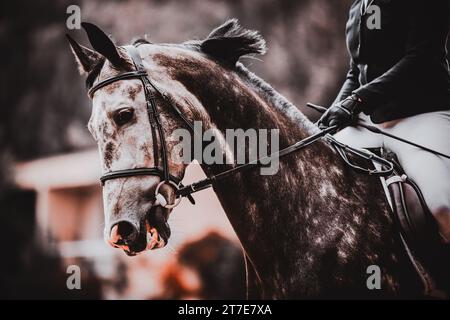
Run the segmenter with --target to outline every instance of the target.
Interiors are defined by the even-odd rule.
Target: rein
[[[450,155],[444,154],[438,151],[429,148],[419,144],[413,142],[400,137],[389,133],[378,128],[374,126],[368,125],[358,122],[356,125],[364,128],[372,132],[386,136],[406,144],[408,144],[418,148],[436,155],[450,159]],[[311,103],[307,103],[306,105],[311,108],[321,113],[324,113],[327,109],[324,107],[316,105]]]
[[[98,82],[88,89],[88,95],[92,99],[96,91],[119,80],[138,79],[142,82],[146,103],[148,116],[152,132],[154,160],[156,166],[149,168],[136,168],[111,171],[104,174],[100,179],[102,186],[109,180],[145,175],[152,176],[158,176],[161,180],[155,190],[155,204],[170,209],[176,207],[184,196],[195,204],[192,194],[213,186],[216,182],[248,169],[261,166],[262,162],[277,157],[283,157],[302,149],[324,137],[337,152],[346,164],[358,172],[378,176],[388,176],[393,170],[392,163],[366,150],[354,148],[343,144],[334,139],[330,134],[338,128],[335,126],[329,127],[299,141],[281,150],[269,155],[235,167],[186,186],[181,185],[181,179],[170,174],[169,169],[165,136],[156,102],[156,94],[163,98],[194,134],[193,126],[180,110],[149,78],[136,46],[124,46],[131,58],[136,70],[122,73]],[[362,158],[380,163],[384,169],[367,169],[351,163],[347,155],[349,153]],[[174,203],[169,204],[167,200],[159,191],[164,183],[175,189],[176,198]],[[158,168],[158,158],[159,149],[157,145],[157,135],[160,139],[162,168]]]
[[[242,171],[252,168],[261,166],[261,162],[273,159],[277,157],[280,158],[302,149],[324,137],[334,148],[348,166],[360,173],[377,176],[387,176],[391,174],[393,170],[393,164],[387,160],[378,156],[367,150],[354,148],[341,143],[332,137],[330,133],[336,130],[338,126],[331,126],[291,145],[279,151],[258,159],[211,176],[197,182],[180,188],[176,193],[179,196],[184,197],[207,188],[212,187],[214,183]],[[351,163],[347,156],[347,152],[367,160],[371,160],[379,163],[387,169],[378,170],[376,169],[366,169]]]

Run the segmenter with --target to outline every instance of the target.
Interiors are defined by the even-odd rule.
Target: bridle
[[[155,190],[155,205],[159,205],[165,208],[171,209],[177,206],[183,197],[187,197],[191,203],[196,204],[191,194],[213,186],[216,182],[239,172],[258,166],[273,158],[285,156],[303,148],[324,137],[336,149],[338,153],[349,166],[358,172],[378,176],[388,176],[393,170],[392,163],[364,149],[356,149],[343,144],[335,140],[330,134],[336,130],[336,126],[326,128],[277,152],[244,164],[236,166],[231,169],[221,172],[215,175],[211,175],[204,179],[186,186],[181,185],[181,178],[171,175],[169,169],[165,136],[156,102],[157,94],[163,99],[183,121],[193,133],[195,129],[191,123],[165,93],[160,90],[149,78],[136,46],[123,46],[132,59],[135,70],[119,74],[101,81],[88,88],[88,95],[92,99],[95,92],[108,85],[121,80],[138,79],[142,82],[146,103],[147,112],[152,132],[155,167],[138,168],[110,171],[99,178],[103,187],[108,180],[137,176],[158,176],[161,180]],[[353,164],[347,157],[347,153],[380,163],[383,169],[367,169]],[[174,203],[169,204],[164,196],[158,191],[165,183],[175,189],[176,199]],[[158,167],[158,156],[157,135],[161,144],[161,152],[162,168]]]
[[[97,83],[88,89],[88,96],[92,99],[96,91],[117,81],[132,79],[138,79],[142,82],[145,99],[148,118],[151,126],[153,143],[153,150],[155,166],[147,168],[137,168],[111,171],[101,176],[100,180],[103,187],[106,181],[121,178],[136,176],[158,176],[161,180],[157,186],[155,192],[156,203],[166,208],[172,208],[178,205],[182,198],[178,196],[176,201],[172,204],[168,204],[166,199],[159,191],[163,184],[167,184],[179,191],[182,186],[181,179],[170,174],[167,155],[167,147],[164,132],[156,102],[157,94],[165,100],[184,122],[192,132],[194,127],[179,109],[155,84],[151,82],[143,65],[142,59],[136,47],[137,46],[124,46],[124,48],[132,59],[135,70],[133,71],[121,73],[112,77],[108,78]],[[162,168],[158,168],[158,155],[157,136],[158,134],[161,145],[161,152]],[[196,204],[192,196],[188,195],[189,200],[194,204]]]

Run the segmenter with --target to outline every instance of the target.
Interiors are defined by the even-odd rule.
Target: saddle
[[[389,203],[390,203],[394,220],[398,228],[403,243],[409,257],[421,280],[424,287],[424,295],[434,298],[446,298],[446,294],[441,289],[447,292],[449,288],[448,277],[448,267],[449,263],[448,250],[442,243],[437,224],[433,216],[426,203],[421,191],[415,182],[405,173],[398,160],[396,154],[391,151],[383,149],[371,150],[371,151],[378,154],[382,157],[391,162],[394,166],[394,170],[389,176],[380,178],[382,182]]]

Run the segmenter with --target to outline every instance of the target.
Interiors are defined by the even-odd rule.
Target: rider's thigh
[[[443,206],[450,207],[450,160],[420,149],[386,137],[384,137],[384,144],[386,148],[396,153],[402,166],[407,174],[420,188],[431,211],[433,211]],[[450,154],[450,111],[436,112],[424,114],[404,119],[394,126],[386,131],[445,154]]]
[[[339,141],[350,146],[357,148],[377,148],[382,147],[383,141],[381,136],[361,127],[346,127],[335,134],[334,137]],[[366,122],[364,123],[372,124],[368,117],[361,113],[360,118]]]
[[[390,133],[397,135],[408,140],[445,154],[450,154],[450,110],[448,111],[441,111],[422,114],[402,119],[397,124],[390,128],[384,130]],[[383,138],[385,144],[396,143],[396,141],[388,137]]]
[[[396,151],[400,161],[407,175],[418,185],[422,192],[428,206],[432,212],[440,208],[445,207],[450,208],[450,165],[449,160],[445,160],[437,156],[424,151],[415,149],[406,152]]]

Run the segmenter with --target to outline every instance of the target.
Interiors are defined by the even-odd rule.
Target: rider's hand
[[[342,101],[332,106],[323,114],[318,123],[320,128],[324,128],[336,125],[341,129],[347,126],[352,124],[357,118],[358,113],[361,111],[362,101],[357,95],[353,95],[348,97]]]

